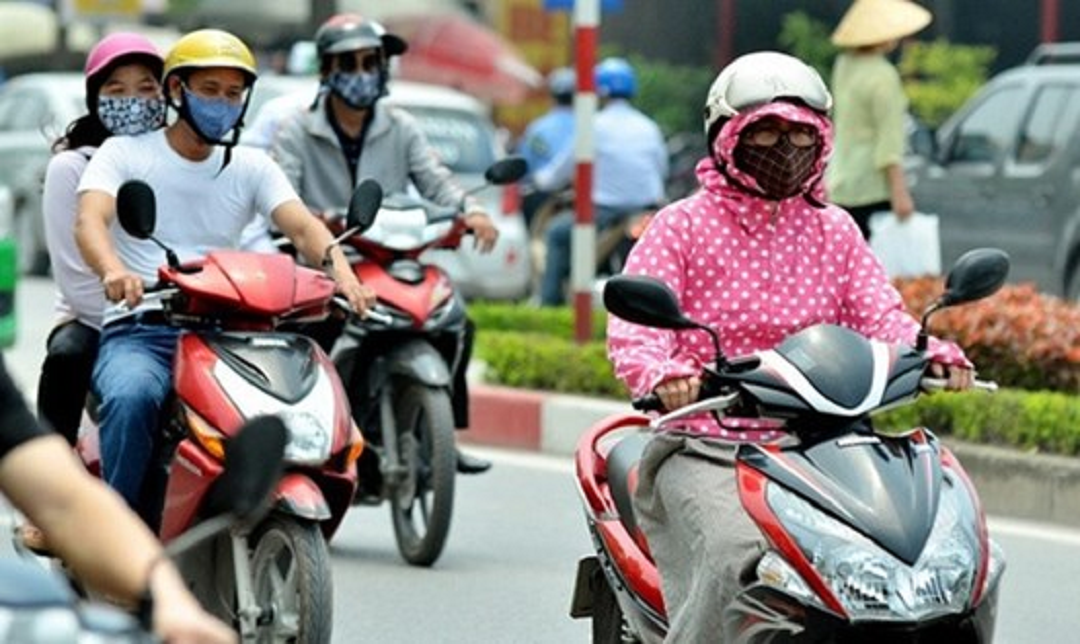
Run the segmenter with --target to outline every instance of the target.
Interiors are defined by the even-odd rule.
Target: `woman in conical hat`
[[[898,72],[887,56],[897,48],[901,39],[919,32],[931,22],[932,16],[928,10],[909,0],[855,0],[831,36],[832,43],[842,49],[833,68],[831,83],[834,96],[835,152],[827,171],[826,182],[830,200],[844,207],[852,214],[866,238],[870,238],[869,219],[874,212],[891,211],[903,221],[916,210],[904,176],[902,163],[905,146],[905,127],[908,103]]]

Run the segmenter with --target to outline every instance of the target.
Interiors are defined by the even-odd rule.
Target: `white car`
[[[43,72],[14,76],[0,87],[0,187],[5,187],[11,201],[10,213],[0,213],[0,237],[11,236],[16,239],[21,273],[46,274],[49,265],[41,213],[41,194],[45,171],[54,141],[63,134],[71,121],[86,113],[83,75],[76,72]]]
[[[447,87],[396,80],[391,82],[389,95],[384,99],[387,104],[399,105],[416,116],[428,139],[461,187],[468,189],[484,184],[483,173],[486,168],[505,154],[486,105],[470,96]],[[487,187],[476,193],[500,231],[499,241],[491,253],[481,254],[472,247],[471,239],[467,236],[458,250],[429,250],[426,257],[446,270],[465,297],[472,299],[515,300],[527,298],[531,287],[531,269],[528,232],[521,214],[517,186]],[[268,148],[271,144],[276,123],[283,113],[312,103],[319,85],[314,77],[264,75],[257,80],[251,102],[242,143]]]

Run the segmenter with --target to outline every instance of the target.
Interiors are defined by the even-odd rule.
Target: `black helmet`
[[[380,48],[387,57],[403,54],[407,49],[407,42],[398,36],[388,33],[382,25],[354,13],[343,13],[332,16],[321,25],[315,35],[316,52],[320,60],[330,55],[367,48]]]

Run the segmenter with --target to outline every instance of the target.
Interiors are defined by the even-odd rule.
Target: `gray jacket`
[[[458,206],[464,197],[464,191],[453,182],[451,173],[439,160],[413,116],[401,108],[378,103],[366,135],[357,169],[357,184],[364,179],[371,178],[379,182],[385,194],[405,191],[411,182],[424,198],[444,206]],[[350,178],[349,167],[335,132],[327,117],[324,97],[320,98],[314,109],[300,109],[287,115],[275,137],[271,152],[306,205],[316,211],[345,209],[355,186]]]

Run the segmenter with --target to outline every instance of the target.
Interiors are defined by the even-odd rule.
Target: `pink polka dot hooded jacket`
[[[834,323],[884,341],[913,344],[920,325],[904,309],[901,298],[850,216],[843,209],[825,202],[821,183],[825,162],[833,147],[830,121],[810,109],[786,102],[774,102],[735,116],[724,125],[714,142],[713,154],[727,173],[721,172],[713,158],[702,159],[696,169],[700,190],[658,212],[630,255],[624,273],[650,275],[669,284],[688,316],[719,331],[724,354],[733,357],[775,347],[789,334],[818,323]],[[803,194],[777,202],[757,195],[756,180],[733,166],[733,151],[742,129],[768,115],[815,126],[820,134],[821,156],[803,187]],[[608,352],[617,376],[626,383],[634,396],[643,396],[668,379],[695,375],[714,359],[712,343],[702,331],[674,331],[641,327],[610,316],[607,330]],[[723,428],[709,415],[703,414],[682,420],[678,430],[736,441],[769,441],[780,437],[774,430],[732,431]],[[932,338],[928,349],[934,362],[971,367],[959,346]]]

